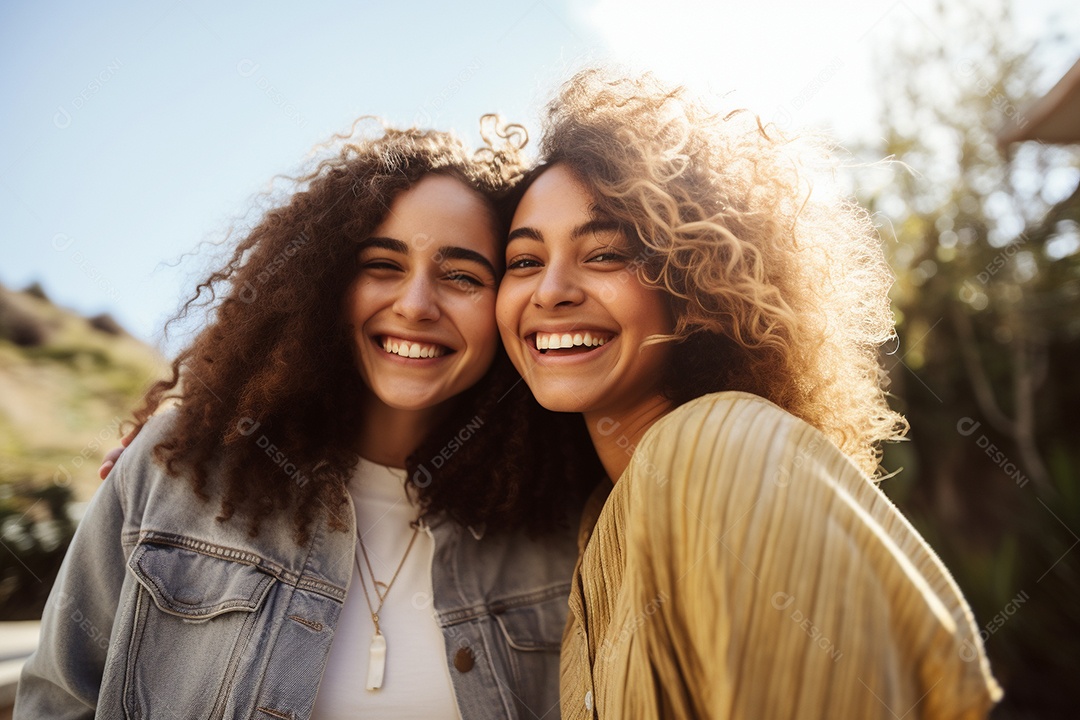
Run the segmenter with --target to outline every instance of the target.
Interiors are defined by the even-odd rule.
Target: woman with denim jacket
[[[45,610],[40,647],[25,665],[14,713],[19,718],[123,718],[552,717],[557,710],[558,652],[576,547],[573,530],[584,496],[601,471],[578,418],[542,411],[520,383],[500,347],[493,315],[505,222],[494,203],[521,174],[516,151],[507,136],[474,157],[451,136],[435,132],[385,130],[376,138],[347,143],[310,173],[240,241],[228,263],[202,283],[189,305],[205,291],[215,303],[212,321],[174,361],[172,378],[155,384],[135,418],[141,432],[97,492],[74,538]],[[178,405],[151,418],[171,398]]]

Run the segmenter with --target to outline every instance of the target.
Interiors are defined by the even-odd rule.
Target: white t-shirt
[[[421,530],[379,613],[380,627],[387,643],[384,682],[379,690],[366,691],[369,650],[375,629],[357,570],[361,566],[372,607],[379,606],[372,580],[357,542],[353,573],[312,715],[312,720],[351,720],[356,717],[445,719],[460,720],[447,662],[444,639],[434,617],[432,573],[434,542],[429,532]],[[358,527],[377,580],[389,584],[413,534],[411,524],[419,514],[404,487],[405,471],[376,464],[362,459],[348,487],[356,509]]]

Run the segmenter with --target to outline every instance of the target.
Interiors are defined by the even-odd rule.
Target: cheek
[[[513,331],[510,329],[516,324],[515,319],[516,314],[513,307],[514,303],[514,288],[504,279],[498,291],[496,306],[496,315],[499,326],[499,331],[505,336]]]
[[[524,363],[524,349],[518,338],[518,331],[522,318],[522,310],[524,306],[519,299],[522,293],[520,287],[515,288],[513,284],[508,284],[505,280],[499,291],[496,310],[498,325],[498,331],[501,336],[503,345],[512,363],[519,373],[525,374]]]
[[[388,294],[386,288],[379,283],[368,280],[357,279],[346,294],[346,303],[345,301],[346,316],[355,328],[359,328],[376,314],[383,307],[387,304]]]
[[[658,334],[670,334],[674,329],[675,322],[667,294],[661,291],[639,285],[635,290],[633,300],[625,303],[626,317],[640,327],[643,336]]]
[[[671,302],[671,297],[666,293],[660,291],[652,290],[654,295],[651,305],[653,309],[659,325],[662,329],[660,332],[667,334],[673,333],[675,328],[675,316]]]
[[[533,291],[531,278],[505,277],[500,286],[497,296],[496,311],[499,322],[501,326],[509,325],[515,327],[520,324],[522,314],[529,301]]]
[[[351,348],[354,364],[365,385],[370,387],[371,383],[365,365],[365,352],[369,347],[366,339],[363,335],[363,326],[367,319],[362,310],[366,304],[359,281],[355,281],[347,290],[342,300],[343,318],[349,334],[352,338]]]
[[[481,349],[485,364],[489,364],[494,358],[500,343],[500,337],[493,306],[482,321],[477,320],[475,333],[477,346]]]
[[[520,307],[517,297],[521,293],[512,288],[504,289],[500,288],[496,310],[496,314],[498,325],[498,331],[502,338],[503,344],[513,360],[517,345],[517,332],[522,319]]]
[[[363,309],[368,303],[367,302],[359,282],[357,281],[352,284],[346,292],[342,304],[344,317],[351,328],[356,329],[361,327],[366,318]]]
[[[625,271],[596,278],[591,285],[591,293],[603,303],[611,303],[620,304],[620,296],[625,294],[629,290],[636,290],[632,286],[638,284],[637,278]],[[634,297],[627,305],[632,307],[638,304],[638,298]]]
[[[498,327],[496,320],[496,306],[494,293],[489,292],[482,296],[464,296],[459,299],[454,313],[459,330],[466,339],[470,347],[474,348],[487,358],[493,357],[499,341]]]

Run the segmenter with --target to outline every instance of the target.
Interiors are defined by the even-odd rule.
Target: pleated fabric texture
[[[970,608],[939,558],[876,485],[816,429],[758,396],[726,391],[701,397],[676,409],[649,429],[617,484],[601,489],[584,518],[561,662],[561,701],[563,718],[865,719],[984,718],[1002,693],[991,674]]]

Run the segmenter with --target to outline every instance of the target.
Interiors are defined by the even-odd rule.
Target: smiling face
[[[384,220],[358,248],[357,259],[358,274],[348,293],[346,310],[354,333],[358,365],[365,384],[382,403],[397,409],[420,410],[438,407],[475,384],[488,369],[496,353],[498,338],[494,316],[499,244],[492,222],[492,210],[486,198],[451,176],[429,175],[396,197]]]
[[[636,252],[614,222],[595,214],[592,192],[565,166],[555,165],[537,178],[524,195],[515,213],[506,251],[507,271],[500,287],[497,308],[500,329],[507,352],[540,404],[550,410],[619,416],[660,398],[663,366],[671,351],[669,344],[642,345],[649,336],[672,332],[673,319],[665,293],[642,285],[635,269]]]

